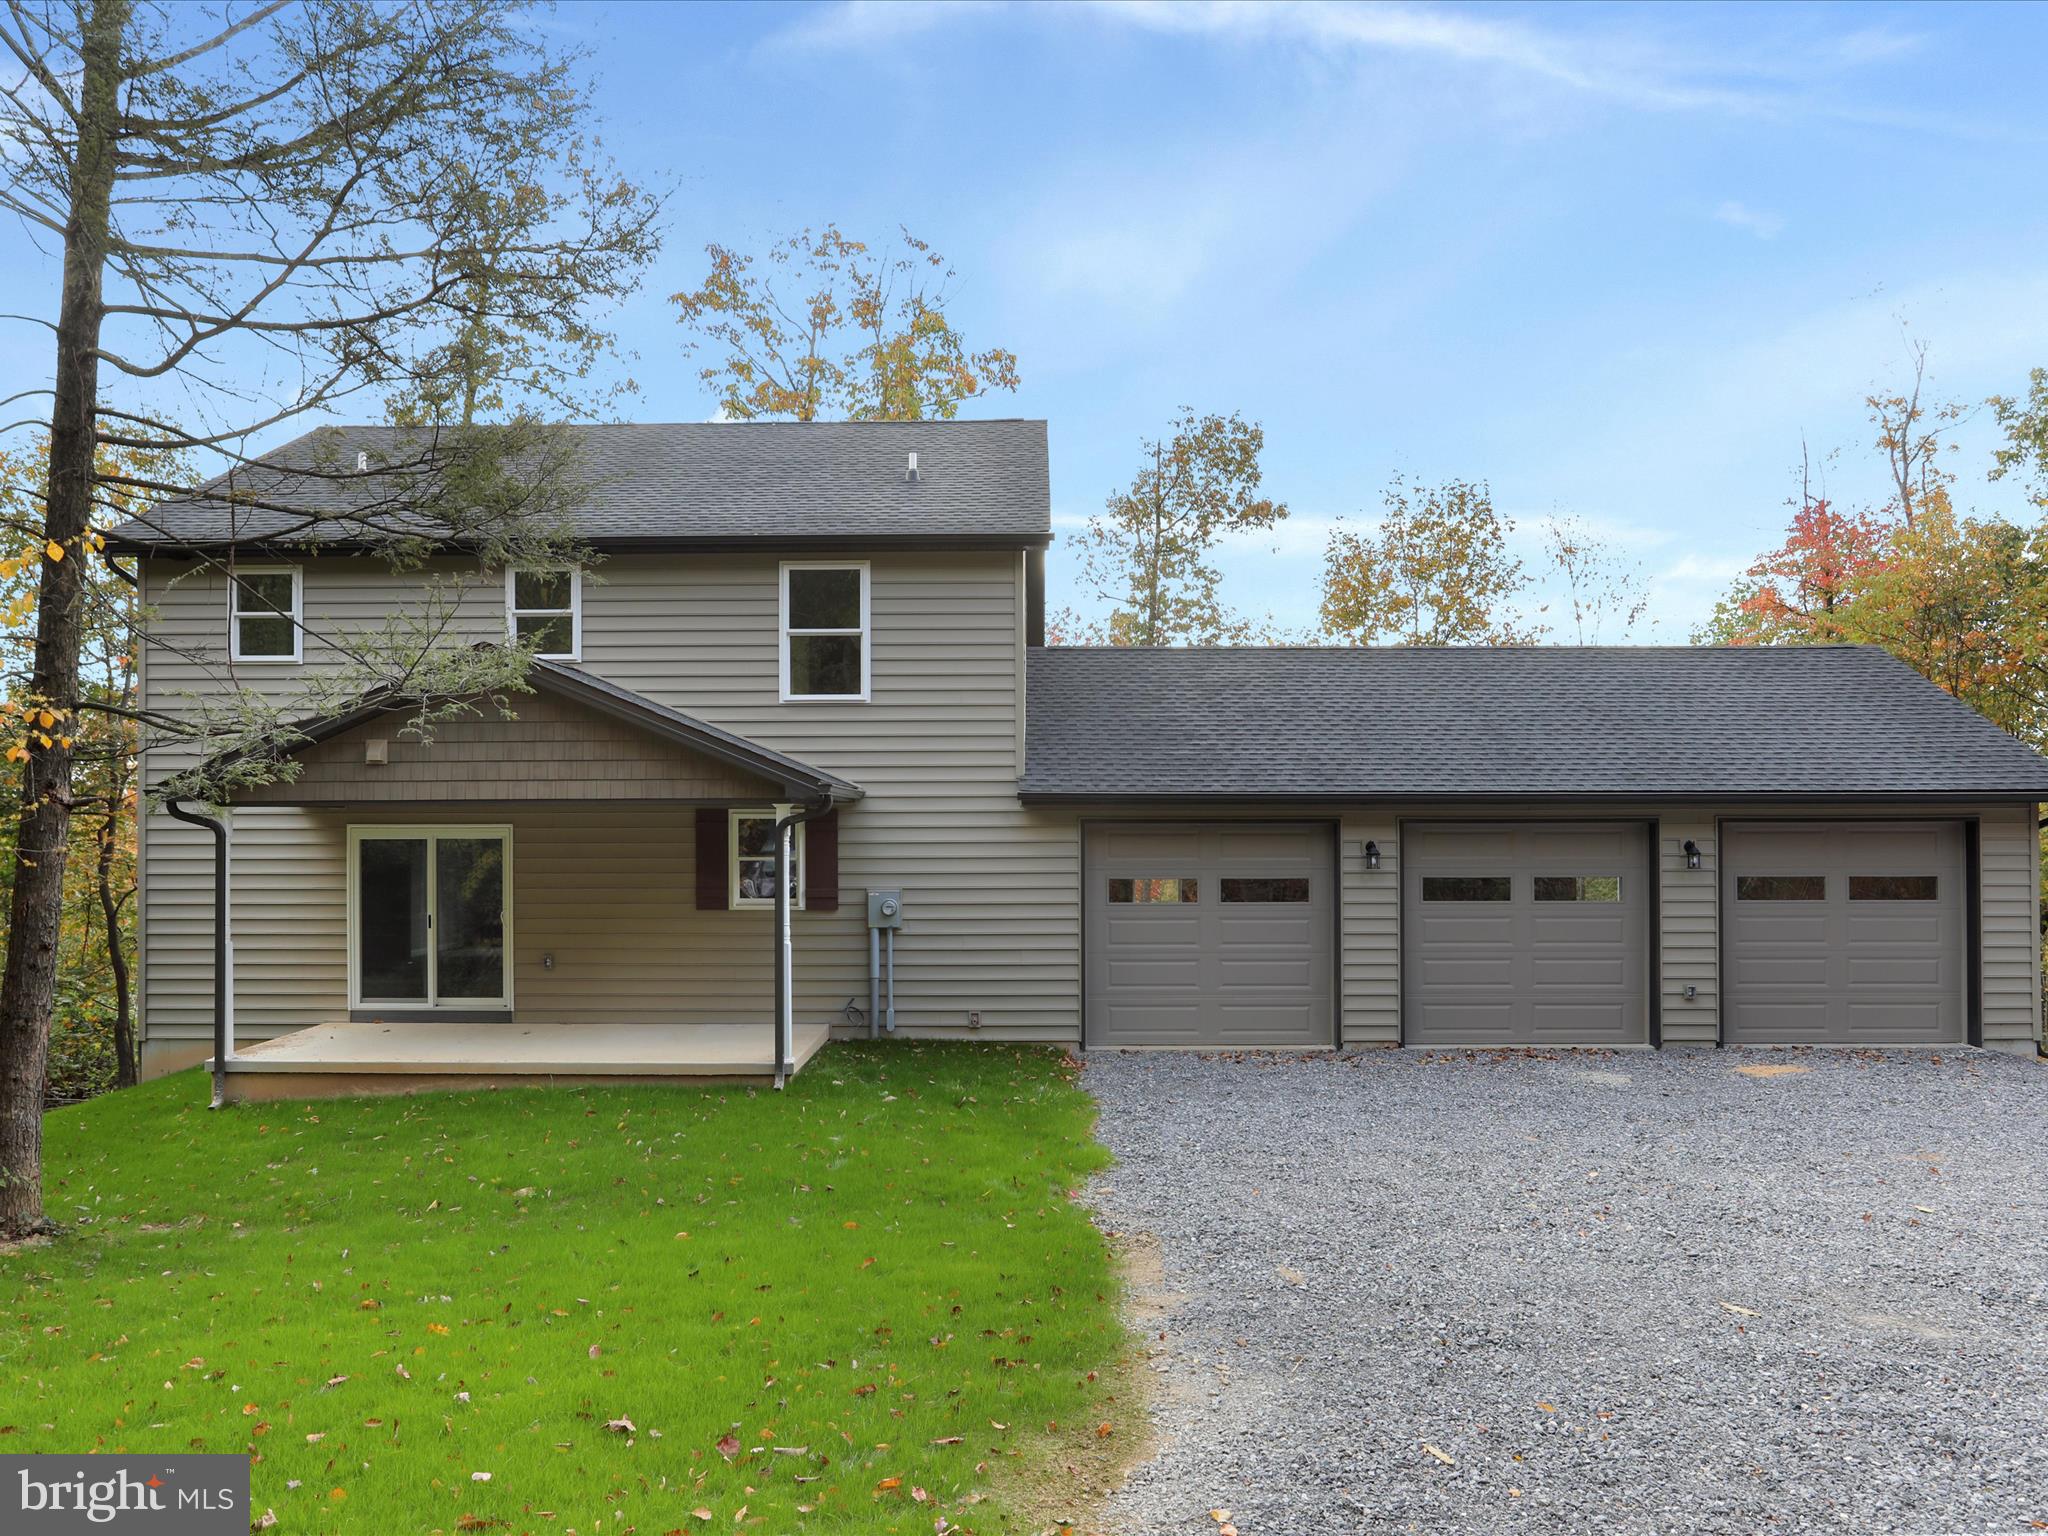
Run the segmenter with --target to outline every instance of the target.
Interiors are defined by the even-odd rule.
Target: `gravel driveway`
[[[1093,1191],[1102,1224],[1132,1240],[1141,1282],[1134,1304],[1152,1343],[1159,1450],[1108,1503],[1106,1529],[1126,1536],[1218,1531],[1208,1511],[1224,1508],[1242,1536],[1321,1536],[1337,1532],[2002,1532],[2043,1528],[2048,1501],[2048,1067],[1964,1049],[1942,1055],[1851,1052],[1445,1056],[1410,1052],[1298,1059],[1095,1055],[1084,1072],[1118,1165]],[[1742,1065],[1805,1069],[1755,1078]]]

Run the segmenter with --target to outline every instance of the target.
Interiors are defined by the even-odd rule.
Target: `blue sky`
[[[622,320],[642,420],[710,416],[665,296],[701,277],[706,240],[752,248],[809,223],[885,238],[901,222],[945,252],[960,272],[953,314],[972,342],[1015,349],[1025,386],[969,411],[1049,419],[1056,519],[1072,527],[1132,474],[1138,442],[1184,404],[1256,417],[1267,429],[1267,489],[1294,509],[1277,552],[1240,546],[1226,558],[1231,600],[1298,625],[1312,617],[1320,546],[1332,518],[1372,514],[1389,475],[1487,477],[1501,508],[1525,520],[1576,512],[1634,552],[1653,581],[1659,638],[1683,639],[1731,575],[1774,539],[1801,446],[1846,450],[1829,481],[1839,499],[1878,495],[1860,397],[1903,376],[1909,336],[1931,345],[1935,391],[1968,400],[2017,389],[2048,354],[2046,7],[1606,7],[953,5],[564,5],[544,24],[591,50],[610,147],[630,174],[673,187],[665,255]],[[1991,425],[1981,414],[1956,461],[1964,504],[2020,515],[2018,488],[1984,483]],[[1051,573],[1057,602],[1069,571],[1056,548]]]
[[[1265,424],[1267,487],[1294,509],[1279,551],[1236,549],[1225,564],[1234,602],[1301,622],[1313,607],[1319,548],[1331,518],[1371,513],[1390,474],[1488,477],[1501,507],[1526,520],[1578,512],[1635,552],[1654,584],[1659,637],[1680,639],[1781,522],[1801,444],[1845,451],[1830,484],[1841,496],[1877,495],[1861,396],[1903,376],[1909,335],[1929,343],[1936,389],[1968,400],[2015,390],[2048,355],[2048,97],[2039,89],[2048,9],[2029,7],[1251,7],[1245,8],[926,5],[567,7],[555,18],[593,48],[616,150],[636,173],[674,176],[673,228],[660,272],[629,322],[648,417],[707,414],[661,298],[699,272],[704,241],[750,244],[825,218],[881,235],[903,222],[944,251],[961,273],[955,315],[972,340],[1018,351],[1025,387],[982,408],[1050,419],[1056,517],[1080,520],[1134,469],[1136,444],[1180,406],[1241,411]],[[1990,423],[1980,416],[1956,461],[1964,503],[2019,514],[2016,491],[1984,482]]]

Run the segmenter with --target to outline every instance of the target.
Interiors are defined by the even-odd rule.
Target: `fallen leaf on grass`
[[[932,1439],[927,1443],[933,1446],[953,1445],[962,1443],[964,1437],[958,1435]]]
[[[1448,1466],[1455,1466],[1455,1461],[1449,1454],[1429,1443],[1423,1442],[1423,1450],[1442,1464]]]
[[[715,1441],[715,1447],[723,1457],[729,1460],[740,1450],[740,1441],[729,1432]]]
[[[269,1529],[278,1523],[278,1519],[273,1510],[268,1508],[257,1519],[251,1522],[251,1532],[258,1532]]]
[[[631,1435],[637,1432],[636,1427],[629,1417],[622,1416],[605,1422],[604,1428],[608,1431],[620,1434]]]
[[[703,1507],[697,1507],[691,1511],[694,1518],[707,1522],[713,1519],[713,1513],[710,1509]]]

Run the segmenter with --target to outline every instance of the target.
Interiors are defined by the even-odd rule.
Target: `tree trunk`
[[[98,351],[103,312],[103,277],[119,109],[120,51],[131,0],[97,0],[83,28],[75,158],[70,177],[50,435],[45,533],[62,558],[44,558],[40,575],[34,660],[28,702],[58,716],[45,744],[34,728],[28,730],[19,819],[13,827],[16,859],[4,972],[0,979],[0,1240],[51,1230],[41,1200],[41,1124],[71,805],[73,711],[78,693],[82,623],[82,537],[92,526]]]
[[[134,1087],[140,1079],[133,1025],[130,977],[120,923],[120,905],[112,892],[112,872],[120,826],[120,796],[117,792],[107,818],[98,831],[96,881],[116,999],[114,1029],[117,1058],[117,1086]]]

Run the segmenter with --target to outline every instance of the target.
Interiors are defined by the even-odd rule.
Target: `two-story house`
[[[217,1055],[230,1097],[591,1075],[762,1076],[799,1069],[834,1030],[1181,1049],[1967,1043],[2031,1052],[2040,1033],[2038,800],[2048,799],[2048,763],[1892,659],[1868,648],[1168,649],[1045,648],[1043,557],[1052,532],[1045,424],[979,422],[602,426],[577,429],[593,489],[576,514],[590,570],[491,570],[456,550],[404,572],[339,537],[277,540],[203,491],[115,534],[153,615],[141,673],[145,708],[173,713],[230,684],[289,695],[341,637],[435,591],[460,593],[450,643],[535,642],[533,692],[414,740],[375,698],[306,722],[296,777],[240,792],[224,809],[228,964],[215,964],[220,867],[211,829],[151,811],[141,850],[141,1003],[145,1067],[155,1073]],[[310,438],[274,454],[284,484]],[[153,751],[147,781],[180,764]]]

